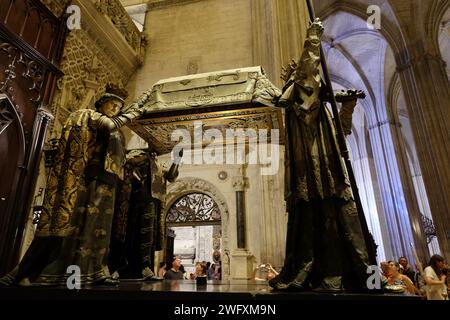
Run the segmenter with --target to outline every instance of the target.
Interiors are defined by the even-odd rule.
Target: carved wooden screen
[[[26,222],[37,173],[37,167],[39,163],[48,123],[52,115],[44,108],[50,104],[56,85],[56,81],[62,74],[57,65],[60,59],[66,32],[64,19],[59,19],[38,0],[0,0],[0,92],[9,98],[2,100],[0,115],[0,168],[8,178],[2,177],[0,203],[0,276],[11,268],[17,261],[23,233],[23,229]],[[17,182],[17,189],[13,186]]]
[[[0,213],[4,213],[8,211],[7,207],[13,205],[13,201],[9,201],[11,195],[14,195],[16,190],[19,176],[19,170],[11,170],[11,166],[10,163],[23,163],[25,152],[25,140],[21,123],[18,115],[10,100],[4,94],[0,94],[0,176],[2,181],[0,184]],[[0,225],[9,225],[10,215],[0,214]]]
[[[201,193],[190,193],[177,200],[170,208],[166,217],[166,224],[169,226],[194,225],[203,225],[220,224],[221,218],[220,210],[216,202],[208,195]]]

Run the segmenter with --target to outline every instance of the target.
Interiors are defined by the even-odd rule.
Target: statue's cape
[[[85,190],[85,170],[88,163],[93,156],[97,145],[96,145],[98,130],[96,125],[98,120],[104,115],[93,110],[88,109],[84,109],[72,113],[67,120],[63,128],[58,147],[54,165],[49,175],[47,184],[46,193],[43,204],[43,211],[40,218],[36,233],[37,236],[65,236],[70,235],[73,231],[74,227],[70,225],[71,218],[76,208],[77,199],[79,192]],[[119,132],[111,134],[115,139],[110,138],[104,165],[105,171],[116,175],[120,178],[123,178],[123,163],[124,157],[121,156],[117,145],[120,139],[116,139]]]

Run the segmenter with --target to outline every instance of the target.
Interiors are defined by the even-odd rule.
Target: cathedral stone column
[[[443,256],[450,257],[450,157],[450,86],[444,63],[437,49],[425,51],[421,41],[408,48],[412,55],[408,62],[398,67],[402,87],[404,91],[420,164],[439,243]],[[397,57],[397,61],[402,61],[401,57]]]
[[[261,176],[262,199],[263,206],[263,210],[259,215],[260,222],[256,230],[260,230],[260,245],[261,243],[260,260],[261,263],[270,263],[277,270],[282,269],[285,258],[285,253],[287,226],[287,216],[284,198],[284,168],[280,168],[279,172],[275,175],[265,175]],[[280,165],[283,166],[283,155],[281,150],[280,155]]]
[[[246,214],[245,191],[248,186],[247,179],[245,176],[245,172],[243,168],[241,168],[237,176],[233,177],[232,182],[236,197],[236,245],[236,249],[231,252],[231,261],[232,279],[250,279],[252,275],[252,254],[247,250],[246,235]]]
[[[413,181],[407,181],[408,177],[404,175],[405,170],[404,164],[398,156],[403,151],[400,147],[399,142],[394,133],[397,129],[398,124],[387,119],[369,127],[370,140],[373,147],[374,158],[377,169],[377,174],[386,222],[388,237],[389,237],[392,251],[393,259],[397,259],[402,256],[406,256],[411,261],[415,261],[411,244],[415,247],[421,259],[427,258],[428,254],[425,237],[422,231],[420,216],[416,199],[409,196],[409,186]]]
[[[262,66],[271,82],[280,87],[284,86],[280,76],[280,70],[293,59],[299,58],[302,52],[307,29],[309,22],[309,15],[306,1],[255,0],[251,0],[252,47],[253,51],[253,64]]]
[[[379,262],[388,260],[392,257],[391,246],[391,241],[388,234],[386,221],[383,207],[381,201],[377,201],[375,194],[375,189],[374,177],[372,176],[370,160],[367,151],[368,147],[371,148],[371,146],[366,146],[362,141],[358,144],[356,134],[347,136],[347,141],[351,154],[352,166],[357,184],[364,212],[369,229],[375,241],[378,246],[377,251],[377,259]],[[356,131],[354,127],[352,131]]]

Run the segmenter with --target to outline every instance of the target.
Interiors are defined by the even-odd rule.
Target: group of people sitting
[[[447,279],[450,270],[443,257],[439,255],[433,255],[425,269],[420,264],[416,266],[417,271],[409,264],[406,257],[401,257],[398,261],[387,261],[381,263],[382,282],[384,291],[394,293],[402,293],[421,296],[429,300],[448,300],[448,290],[450,290],[450,283]],[[165,262],[159,265],[158,277],[170,280],[195,280],[201,276],[208,280],[221,280],[221,271],[220,263],[211,265],[211,262],[197,262],[195,266],[195,272],[188,275],[181,263],[181,259],[176,256],[172,262],[172,267],[167,270]],[[278,272],[268,263],[258,265],[254,270],[253,275],[253,280],[262,281],[269,281],[278,275]]]
[[[392,292],[403,293],[422,296],[428,300],[448,300],[448,291],[450,288],[450,283],[446,280],[450,269],[441,255],[433,255],[430,259],[428,265],[424,270],[421,264],[416,266],[418,271],[415,270],[410,266],[406,257],[402,257],[398,261],[392,261],[382,262],[381,265],[383,286],[386,292]]]
[[[172,280],[194,280],[199,277],[205,277],[209,280],[221,280],[221,267],[220,263],[213,264],[205,261],[195,263],[195,273],[192,272],[188,275],[184,267],[181,263],[181,259],[177,256],[173,258],[171,269],[167,269],[167,265],[163,262],[159,264],[158,276],[165,279]]]

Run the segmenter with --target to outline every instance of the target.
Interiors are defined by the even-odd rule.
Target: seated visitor
[[[171,280],[183,280],[183,274],[181,270],[180,272],[181,260],[179,257],[175,257],[172,263],[172,268],[166,271],[166,272],[164,275],[164,279]]]
[[[399,292],[413,294],[418,293],[417,289],[414,285],[411,279],[405,275],[400,273],[400,263],[393,261],[388,261],[389,271],[387,279],[388,284],[387,284],[386,288],[389,292],[390,289],[395,292]]]
[[[195,277],[206,277],[207,275],[207,265],[203,263],[199,262],[197,262],[195,271],[196,269]]]
[[[407,258],[405,257],[400,257],[398,263],[399,261],[400,267],[401,265],[403,269],[401,273],[407,276],[414,282],[414,281],[416,277],[416,273],[412,267],[408,262]]]

